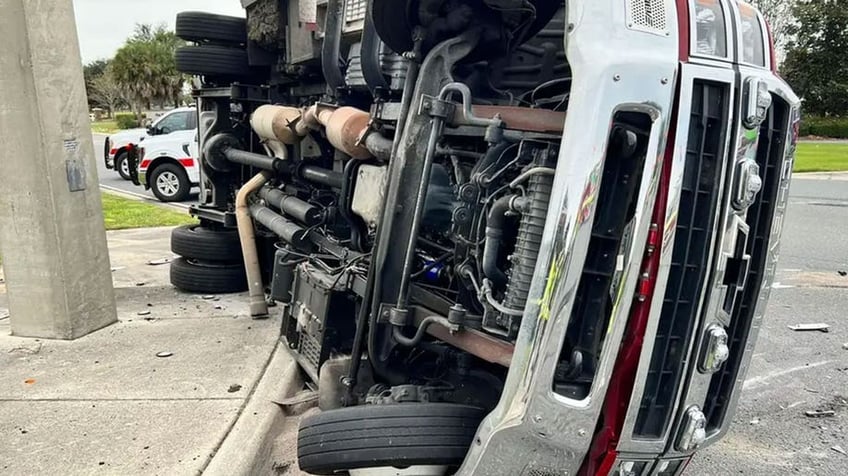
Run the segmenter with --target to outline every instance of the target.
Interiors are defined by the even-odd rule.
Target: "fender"
[[[144,151],[140,161],[138,169],[140,183],[147,189],[151,188],[146,178],[150,172],[163,163],[173,163],[182,166],[193,184],[199,183],[199,171],[197,158],[193,157],[191,145],[196,135],[196,131],[181,131],[165,136],[147,139],[139,145]]]

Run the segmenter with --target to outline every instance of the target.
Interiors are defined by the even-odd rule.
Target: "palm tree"
[[[155,28],[150,25],[137,25],[135,33],[117,53],[111,65],[115,80],[125,89],[134,112],[140,120],[143,106],[151,101],[158,100],[176,103],[180,97],[184,76],[177,71],[174,55],[177,48],[184,43],[172,32],[161,26]]]

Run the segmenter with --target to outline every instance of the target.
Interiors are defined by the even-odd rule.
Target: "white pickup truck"
[[[186,200],[192,187],[200,183],[200,172],[198,156],[197,129],[190,129],[147,138],[140,143],[138,169],[138,176],[139,184],[152,191],[155,196],[162,202],[176,202]]]
[[[197,126],[196,113],[195,108],[177,108],[167,113],[154,122],[150,127],[124,130],[107,137],[104,148],[104,158],[106,167],[117,171],[122,178],[130,181],[130,173],[127,161],[129,144],[137,145],[143,140],[156,136],[166,136],[179,131],[195,131]]]

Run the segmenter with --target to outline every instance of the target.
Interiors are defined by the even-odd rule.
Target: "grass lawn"
[[[196,223],[196,219],[189,216],[187,212],[183,213],[158,206],[138,201],[126,199],[109,193],[102,193],[103,208],[105,225],[107,230],[117,230],[139,228],[173,226]]]
[[[126,199],[109,193],[101,193],[102,198],[105,226],[107,230],[116,230],[140,228],[174,226],[196,223],[198,221],[186,213],[179,212],[162,207],[138,201]],[[2,265],[2,259],[0,255],[0,265]]]
[[[104,120],[91,123],[91,128],[94,133],[110,134],[118,131],[117,122],[114,120]]]
[[[830,143],[808,142],[802,142],[798,144],[794,172],[825,172],[848,171],[848,143]]]

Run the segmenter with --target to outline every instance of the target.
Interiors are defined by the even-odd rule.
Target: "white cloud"
[[[99,59],[111,58],[132,32],[136,23],[166,24],[173,28],[177,13],[184,11],[201,11],[236,16],[246,16],[239,0],[73,0],[83,63],[87,63]]]

